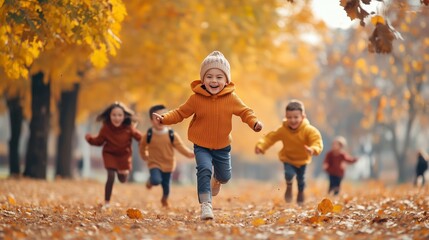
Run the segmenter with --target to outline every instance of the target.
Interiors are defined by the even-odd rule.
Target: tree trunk
[[[47,147],[49,133],[50,119],[50,82],[44,84],[44,75],[42,71],[32,76],[31,81],[31,90],[32,98],[31,107],[32,115],[30,123],[30,135],[27,147],[25,172],[24,170],[24,176],[41,179],[46,179],[47,167],[48,160]]]
[[[19,145],[19,140],[21,135],[21,131],[23,118],[23,110],[20,101],[20,96],[15,96],[17,97],[7,98],[6,100],[9,111],[10,124],[11,128],[11,136],[9,142],[9,162],[10,176],[16,176],[20,175],[20,168]]]
[[[71,178],[72,176],[73,149],[75,144],[74,144],[73,140],[75,136],[75,121],[77,105],[77,99],[80,85],[78,83],[74,84],[74,85],[72,90],[66,91],[61,92],[61,99],[59,105],[59,119],[60,133],[58,139],[57,145],[56,168],[56,176],[59,176],[63,178]]]

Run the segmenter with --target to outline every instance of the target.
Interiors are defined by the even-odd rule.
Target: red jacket
[[[141,137],[141,133],[136,129],[130,126],[122,125],[118,127],[113,126],[111,123],[107,123],[102,126],[98,135],[94,137],[90,137],[88,141],[90,145],[103,146],[102,152],[105,168],[108,168],[120,170],[131,170],[131,155],[132,151],[131,148],[132,138],[137,139],[135,140],[140,141]]]
[[[346,163],[353,163],[357,161],[357,159],[346,154],[347,153],[341,152],[335,152],[332,150],[330,150],[325,157],[324,161],[325,167],[326,172],[330,175],[339,177],[343,177],[345,171]]]

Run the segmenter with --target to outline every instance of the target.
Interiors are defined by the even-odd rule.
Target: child
[[[141,134],[135,127],[131,125],[134,120],[133,116],[133,112],[121,103],[115,102],[106,108],[101,114],[97,116],[96,120],[104,122],[97,136],[92,136],[87,133],[85,137],[89,144],[97,146],[103,146],[102,154],[105,167],[107,171],[107,179],[105,187],[105,202],[103,209],[109,208],[109,204],[116,173],[120,182],[126,182],[131,168],[131,150],[132,137],[138,141],[141,139]]]
[[[414,182],[414,185],[417,186],[418,178],[420,177],[422,178],[422,182],[421,186],[423,186],[425,183],[425,175],[424,177],[425,172],[428,168],[428,161],[426,157],[424,156],[426,155],[424,151],[422,149],[420,152],[419,150],[417,157],[416,174]]]
[[[349,156],[344,150],[347,144],[346,139],[341,136],[337,136],[334,140],[332,144],[331,150],[326,154],[323,165],[323,169],[328,173],[329,177],[329,186],[328,193],[329,195],[332,191],[334,195],[338,195],[340,189],[340,185],[343,178],[346,166],[346,163],[355,163],[357,160],[357,158]]]
[[[280,159],[283,163],[287,188],[285,194],[285,201],[289,203],[292,201],[292,180],[296,174],[298,188],[297,201],[298,205],[304,203],[305,174],[306,166],[311,162],[312,156],[320,154],[323,149],[323,144],[320,132],[313,126],[309,122],[306,117],[305,110],[303,103],[297,100],[291,100],[286,107],[286,120],[274,131],[269,132],[267,135],[260,139],[256,145],[255,150],[255,154],[264,154],[266,150],[278,141],[282,141],[283,147],[278,154]]]
[[[174,154],[173,148],[175,148],[182,154],[190,158],[194,157],[193,151],[186,147],[177,133],[174,132],[170,129],[161,124],[153,118],[153,113],[162,114],[166,112],[166,109],[164,105],[155,105],[150,108],[149,112],[149,116],[151,120],[152,126],[142,138],[143,139],[140,143],[140,154],[143,160],[147,161],[148,167],[150,170],[150,177],[145,186],[149,189],[153,186],[162,184],[163,194],[161,201],[163,207],[168,207],[168,198],[170,189],[171,175],[176,166],[176,160]]]
[[[227,183],[231,177],[231,145],[232,115],[240,116],[243,122],[247,123],[249,127],[258,133],[262,128],[262,123],[258,121],[252,109],[245,105],[235,92],[235,85],[231,81],[230,64],[220,51],[214,51],[205,58],[201,65],[200,75],[201,80],[192,81],[191,86],[194,94],[190,96],[188,100],[178,108],[162,115],[154,113],[155,119],[163,124],[169,125],[177,123],[191,116],[193,116],[188,129],[188,137],[190,141],[194,143],[194,151],[196,159],[198,198],[201,205],[201,220],[207,220],[214,218],[212,208],[212,196],[216,196],[219,193],[221,184]]]

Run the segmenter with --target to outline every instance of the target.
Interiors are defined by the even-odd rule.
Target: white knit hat
[[[200,76],[202,81],[208,69],[216,68],[222,70],[225,74],[227,78],[227,80],[228,84],[231,80],[230,65],[228,61],[221,52],[217,51],[214,51],[208,55],[204,60],[201,65]]]

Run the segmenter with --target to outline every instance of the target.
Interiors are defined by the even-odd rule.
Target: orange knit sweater
[[[186,118],[193,116],[188,129],[188,139],[195,144],[204,147],[212,149],[221,149],[231,144],[232,118],[233,115],[239,116],[243,122],[247,123],[250,128],[254,129],[257,119],[252,109],[245,105],[239,97],[234,93],[235,87],[231,81],[219,94],[212,95],[204,89],[199,79],[191,83],[191,87],[194,92],[185,103],[176,109],[172,110],[167,113],[163,114],[163,118],[162,123],[166,125],[174,124],[182,121]]]

